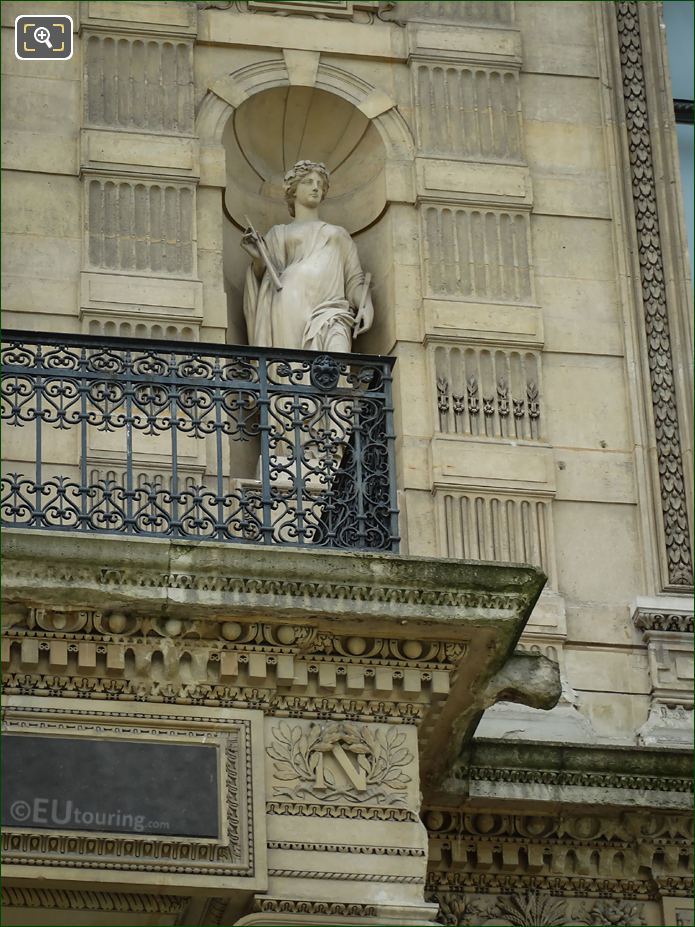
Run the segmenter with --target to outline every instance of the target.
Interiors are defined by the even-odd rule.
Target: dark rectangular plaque
[[[169,836],[220,837],[219,812],[218,748],[213,745],[126,740],[6,734],[2,738],[2,826],[59,830],[79,830]]]

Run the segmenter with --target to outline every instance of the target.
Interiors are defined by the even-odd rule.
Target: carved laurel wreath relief
[[[345,722],[311,724],[308,729],[281,721],[272,731],[274,740],[266,751],[274,762],[275,778],[286,784],[274,786],[274,797],[296,801],[319,800],[325,802],[337,801],[395,807],[405,804],[405,791],[412,778],[402,770],[413,761],[414,756],[404,745],[407,734],[396,728],[381,729]]]

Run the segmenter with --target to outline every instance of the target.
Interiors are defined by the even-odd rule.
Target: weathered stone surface
[[[14,16],[55,12],[53,4],[3,3],[4,302],[6,326],[50,331],[243,343],[241,224],[248,203],[263,233],[285,215],[277,175],[298,158],[332,155],[334,219],[349,230],[374,287],[375,323],[356,350],[398,356],[393,383],[402,558],[43,535],[6,536],[4,665],[12,695],[45,705],[58,692],[76,706],[178,702],[182,716],[207,700],[222,713],[227,702],[297,727],[352,721],[376,732],[408,731],[402,748],[420,757],[402,772],[432,796],[482,812],[481,827],[434,839],[428,852],[418,821],[353,817],[353,803],[277,807],[272,814],[273,885],[257,899],[184,898],[172,880],[152,894],[129,883],[119,895],[91,882],[90,893],[12,884],[4,906],[21,922],[95,915],[143,923],[321,922],[341,918],[376,923],[426,923],[440,904],[440,920],[452,924],[514,919],[569,923],[688,923],[692,891],[676,766],[692,745],[692,364],[692,289],[688,277],[667,45],[658,4],[512,2],[334,3],[203,0],[199,3],[70,3],[76,52],[70,61],[21,62],[13,54]],[[497,673],[497,697],[510,695],[502,662],[518,647],[558,662],[564,695],[550,712],[497,701],[477,728],[480,778],[437,780],[483,711],[482,690]],[[72,433],[55,431],[44,445],[47,469],[80,465]],[[561,806],[572,809],[567,835],[543,843],[532,808],[545,827]],[[32,463],[36,437],[26,428],[21,440],[6,441],[12,463]],[[208,477],[205,448],[181,435],[188,465]],[[175,189],[189,198],[161,213],[150,191]],[[112,185],[124,194],[89,209],[92,183]],[[542,568],[549,585],[528,618],[542,581],[536,571],[501,565],[519,561]],[[351,779],[334,752],[327,762],[343,789]],[[424,904],[425,851],[430,853],[432,903]],[[624,813],[636,837],[628,839],[618,826]],[[99,436],[99,450],[107,458],[112,435]],[[346,756],[350,735],[333,729]],[[158,242],[172,260],[157,267]],[[652,846],[668,847],[654,868]]]

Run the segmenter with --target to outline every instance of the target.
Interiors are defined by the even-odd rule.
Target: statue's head
[[[318,205],[325,197],[329,187],[329,173],[324,164],[301,159],[284,176],[284,192],[290,214],[294,217],[295,213],[295,204],[300,184],[302,188],[298,195],[307,200],[307,205]],[[320,198],[315,202],[311,201],[316,199],[315,192]]]

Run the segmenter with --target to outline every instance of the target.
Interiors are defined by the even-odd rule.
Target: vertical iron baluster
[[[304,545],[306,529],[304,525],[304,499],[302,469],[304,460],[303,453],[301,427],[301,395],[296,392],[293,396],[292,407],[293,427],[295,444],[294,448],[295,456],[296,495],[295,493],[297,522],[296,529],[298,544]]]
[[[41,528],[43,495],[42,488],[42,453],[43,391],[45,385],[43,377],[39,374],[35,379],[36,405],[35,452],[36,456],[35,463],[34,506],[32,514],[31,525],[37,524]],[[36,357],[37,365],[43,367],[42,350],[40,344],[37,349]]]
[[[382,372],[383,378],[384,417],[387,458],[387,468],[390,509],[389,519],[390,537],[390,551],[398,554],[400,537],[398,531],[398,510],[397,487],[395,453],[395,435],[393,415],[392,382],[392,363],[384,359]]]
[[[216,354],[213,372],[214,385],[213,400],[215,408],[215,433],[217,477],[217,516],[216,535],[220,540],[224,540],[224,488],[223,459],[222,424],[221,414],[223,389],[222,383],[221,362],[220,356]]]
[[[181,526],[179,520],[178,457],[177,409],[177,399],[179,395],[179,388],[176,382],[169,383],[171,442],[172,472],[170,493],[171,503],[170,533],[174,536],[181,535]],[[173,380],[176,376],[176,355],[173,351],[170,356],[170,371]]]
[[[258,359],[259,379],[259,401],[261,460],[260,476],[263,518],[262,530],[264,543],[268,544],[272,543],[271,501],[270,479],[269,438],[270,425],[269,420],[269,392],[267,371],[268,355],[261,354]]]
[[[125,533],[136,533],[136,528],[133,516],[134,489],[133,484],[133,441],[132,437],[134,376],[132,366],[132,353],[127,349],[124,354],[125,406],[126,450],[126,476],[125,499]]]
[[[364,497],[363,450],[362,443],[362,424],[361,420],[362,410],[362,402],[358,395],[355,400],[355,413],[354,418],[355,422],[354,433],[355,473],[357,509],[356,517],[357,521],[357,547],[361,549],[366,548]]]
[[[89,518],[88,505],[89,492],[87,466],[88,443],[87,438],[87,405],[88,381],[84,375],[79,379],[80,401],[80,420],[81,458],[80,467],[81,471],[79,493],[81,505],[81,515],[79,528],[86,527]],[[83,375],[87,367],[87,350],[84,346],[80,353],[80,367]]]

